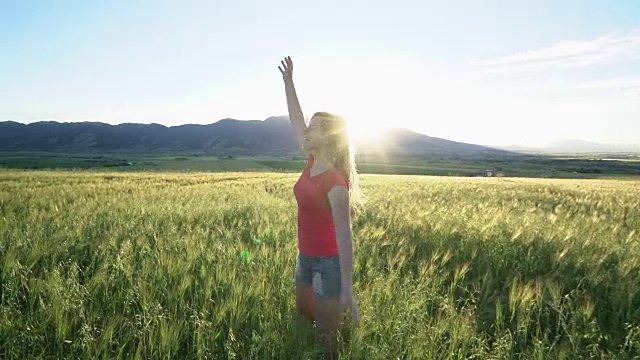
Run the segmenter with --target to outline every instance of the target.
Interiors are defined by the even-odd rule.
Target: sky
[[[640,137],[640,0],[446,1],[418,0],[295,1],[287,0],[186,1],[44,1],[0,0],[0,119],[27,123],[46,120],[70,122],[83,121],[157,123],[169,126],[184,124],[209,124],[224,118],[258,120],[287,113],[282,79],[277,67],[285,55],[294,58],[294,79],[304,113],[308,118],[316,111],[331,111],[345,116],[357,136],[371,136],[381,129],[401,127],[432,136],[485,145],[543,146],[556,140],[575,139],[611,144],[638,144]]]

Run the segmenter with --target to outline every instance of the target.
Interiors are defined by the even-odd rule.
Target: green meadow
[[[586,178],[637,177],[640,173],[640,155],[609,154],[537,155],[486,155],[470,153],[434,153],[421,155],[386,155],[382,154],[358,155],[357,160],[359,172],[366,174],[448,176],[470,177],[487,175],[489,169],[493,176],[549,178]],[[149,154],[120,152],[100,153],[70,153],[26,151],[17,152],[0,152],[0,169],[31,170],[89,170],[99,172],[253,172],[301,173],[307,160],[301,154],[293,155],[259,155],[251,156],[217,155],[198,153],[158,152]]]
[[[311,327],[296,332],[293,274],[296,253],[296,205],[292,189],[298,173],[248,172],[207,173],[193,172],[43,171],[3,169],[0,174],[0,358],[111,359],[320,359],[325,355]],[[447,177],[384,175],[363,175],[362,184],[368,199],[361,214],[352,220],[355,254],[354,284],[362,321],[344,333],[343,359],[634,359],[640,354],[640,180],[607,180]]]

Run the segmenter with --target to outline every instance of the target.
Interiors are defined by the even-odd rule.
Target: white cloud
[[[485,144],[505,144],[542,145],[548,142],[568,138],[580,138],[586,140],[616,143],[623,143],[640,137],[640,124],[635,124],[640,116],[640,29],[622,34],[607,34],[591,40],[572,40],[562,41],[550,46],[469,63],[448,71],[455,80],[456,92],[441,91],[442,95],[457,100],[458,107],[447,107],[446,112],[437,104],[431,107],[438,118],[446,118],[447,122],[440,122],[425,130],[462,140],[480,142],[476,138],[481,134]],[[456,124],[458,128],[452,128],[450,124]]]
[[[598,102],[607,101],[617,98],[624,98],[637,93],[640,88],[640,29],[623,34],[607,34],[588,41],[563,41],[551,46],[474,62],[468,67],[470,80],[484,84],[487,89],[503,96],[530,97],[535,98],[546,97],[554,101],[563,100],[571,101],[580,98]]]
[[[513,70],[528,71],[554,67],[574,67],[600,65],[640,59],[640,29],[624,34],[608,34],[591,40],[581,41],[562,41],[552,46],[509,55],[498,58],[479,61],[473,64],[476,68],[483,68],[488,71],[497,70],[503,71],[508,69]]]

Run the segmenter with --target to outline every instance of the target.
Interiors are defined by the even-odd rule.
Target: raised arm
[[[292,78],[293,68],[293,64],[291,59],[289,56],[280,62],[282,66],[278,66],[278,67],[283,77],[289,116],[296,140],[298,143],[301,149],[303,149],[304,133],[307,127],[305,122],[303,113],[300,105]]]

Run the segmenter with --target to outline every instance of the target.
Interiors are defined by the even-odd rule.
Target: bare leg
[[[315,317],[314,318],[313,305],[314,301],[313,296],[312,286],[301,282],[296,282],[296,307],[298,316],[297,317],[297,322],[299,326],[302,326],[304,323],[309,322],[313,324]]]
[[[331,354],[331,359],[337,359],[339,350],[338,335],[338,330],[340,323],[340,314],[339,301],[337,298],[333,299],[320,299],[316,298],[314,301],[314,310],[317,330],[319,336],[328,348]]]

